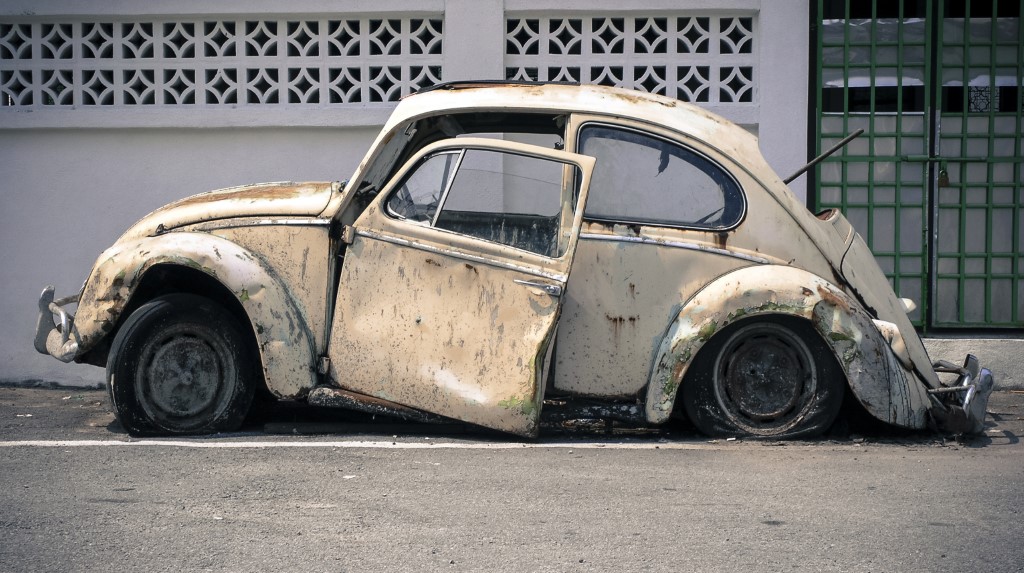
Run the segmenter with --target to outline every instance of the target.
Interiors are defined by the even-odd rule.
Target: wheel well
[[[801,336],[819,359],[828,361],[829,369],[837,375],[843,376],[843,385],[849,387],[845,374],[831,348],[820,332],[816,329],[811,321],[803,317],[785,314],[763,314],[744,318],[731,323],[715,333],[697,352],[683,377],[680,389],[693,382],[696,377],[709,374],[706,370],[711,364],[715,355],[724,343],[728,340],[732,333],[748,325],[760,322],[770,322],[784,326]],[[672,418],[687,418],[681,392],[677,395],[672,412]]]
[[[259,356],[259,347],[247,313],[233,293],[215,278],[204,272],[188,267],[172,264],[157,264],[146,271],[120,315],[114,329],[104,337],[103,341],[87,353],[80,361],[99,366],[105,366],[111,343],[125,321],[137,308],[159,296],[175,293],[187,293],[202,296],[217,303],[235,317],[243,327],[249,346],[255,356]],[[265,387],[265,381],[262,377],[262,369],[254,369],[260,376],[260,384],[256,388]]]

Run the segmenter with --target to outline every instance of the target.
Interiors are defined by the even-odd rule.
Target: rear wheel
[[[806,322],[790,317],[775,317],[770,320],[748,320],[720,333],[701,350],[690,369],[683,387],[683,401],[689,418],[702,432],[711,435],[744,435],[793,438],[819,435],[832,424],[839,412],[843,395],[843,380],[830,351],[816,331]]]
[[[239,321],[221,306],[206,298],[189,294],[175,294],[160,297],[140,307],[130,315],[114,338],[107,361],[107,382],[115,412],[125,429],[132,435],[163,434],[196,434],[235,430],[242,424],[253,397],[251,353]]]

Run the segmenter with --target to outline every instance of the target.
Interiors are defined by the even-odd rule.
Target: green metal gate
[[[1024,75],[1024,35],[1019,24],[1024,0],[897,0],[817,0],[817,144],[819,152],[861,126],[866,133],[817,168],[815,207],[840,207],[867,240],[898,293],[919,303],[911,318],[924,329],[976,327],[1007,329],[1024,327],[1024,215],[1021,183],[1024,176],[1021,142],[1022,79]]]

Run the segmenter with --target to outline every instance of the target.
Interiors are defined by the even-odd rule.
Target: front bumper
[[[987,404],[994,387],[994,378],[989,369],[981,368],[977,357],[969,354],[966,358],[963,366],[959,367],[946,361],[938,361],[933,366],[936,372],[957,374],[956,381],[952,384],[928,390],[935,404],[931,411],[933,421],[937,430],[955,434],[981,434],[984,430]]]
[[[38,305],[39,309],[34,345],[37,351],[43,354],[48,354],[64,362],[72,362],[78,353],[79,343],[74,331],[74,315],[63,307],[79,302],[80,294],[54,300],[54,286],[46,286],[41,294]],[[59,320],[59,325],[54,319]]]

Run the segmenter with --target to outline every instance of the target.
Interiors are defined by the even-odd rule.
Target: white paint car
[[[541,418],[603,417],[655,425],[683,416],[708,434],[796,437],[821,433],[835,420],[843,400],[856,400],[870,415],[896,426],[980,432],[993,377],[970,356],[963,367],[939,366],[958,375],[943,384],[906,314],[912,303],[896,297],[861,237],[838,211],[810,214],[762,158],[755,137],[724,119],[673,99],[597,86],[461,83],[440,86],[403,99],[348,182],[252,185],[193,196],[157,210],[138,222],[98,259],[80,294],[54,302],[52,287],[42,293],[36,348],[59,359],[104,366],[118,419],[131,434],[224,432],[239,427],[256,391],[265,387],[274,396],[422,419],[454,419],[525,436],[537,436]]]

